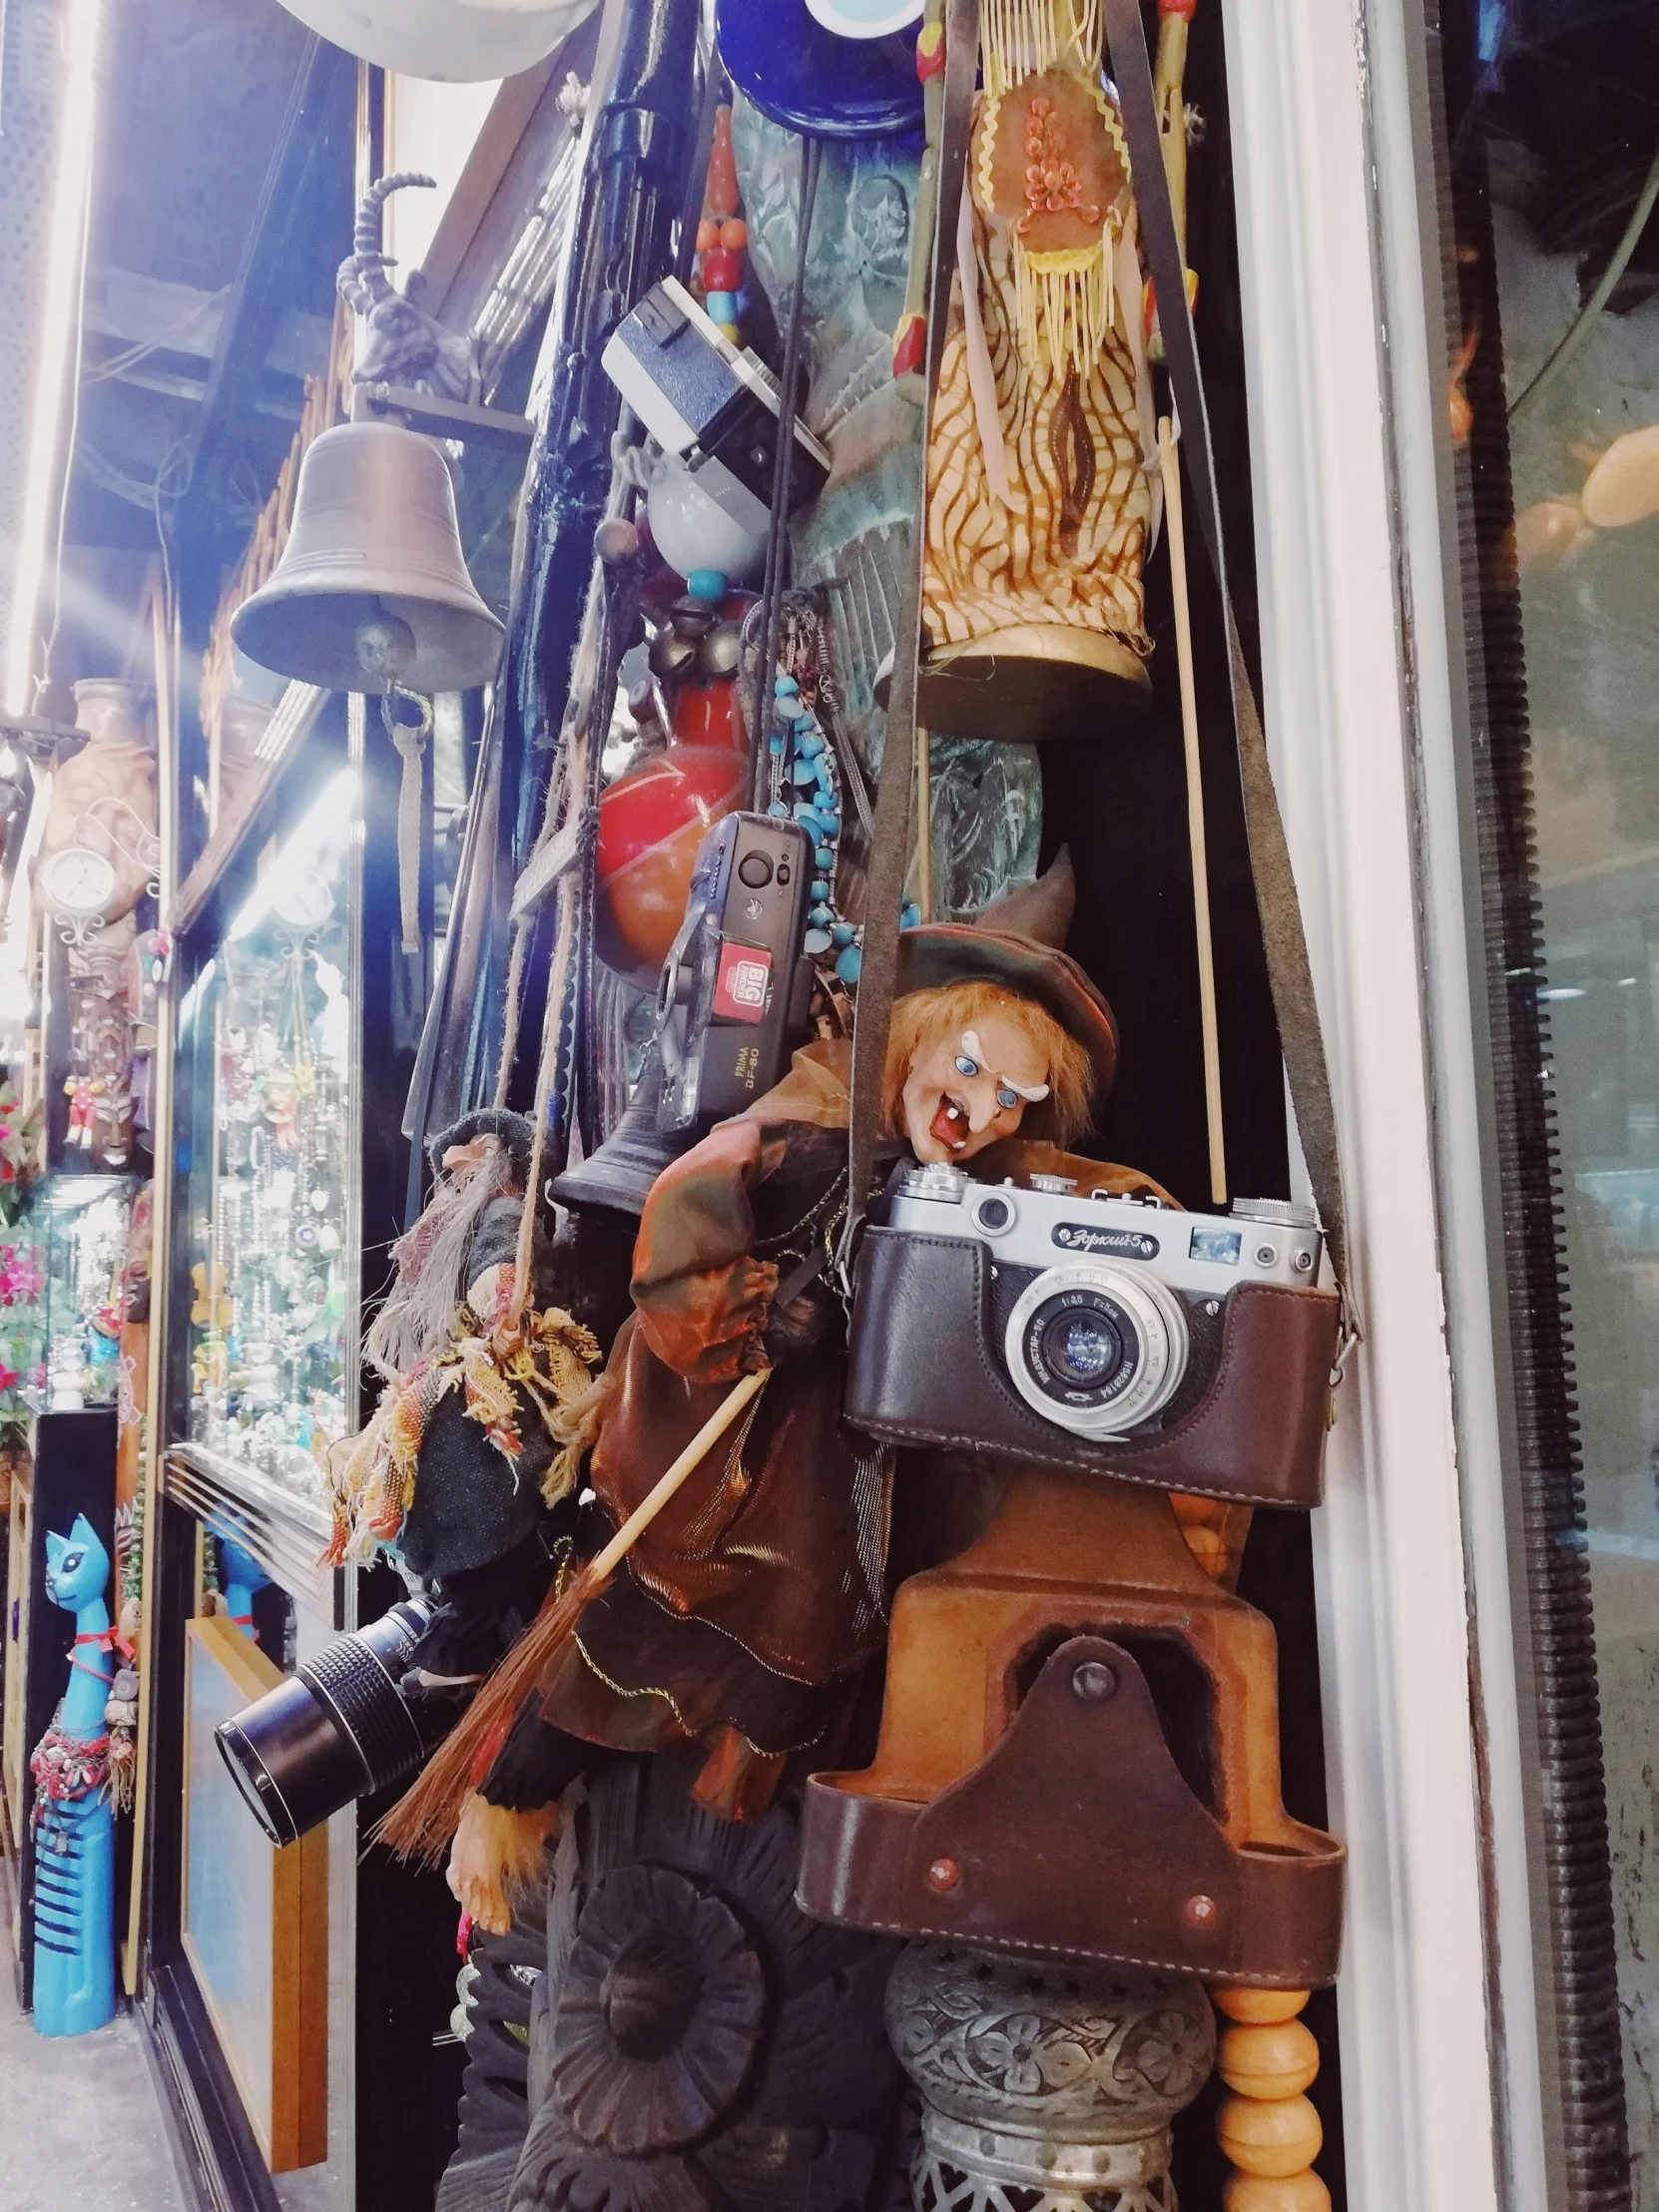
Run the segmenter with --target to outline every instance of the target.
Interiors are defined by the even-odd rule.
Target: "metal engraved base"
[[[1214,2063],[1215,2027],[1210,2004],[1197,1978],[1121,1976],[919,1942],[907,1946],[889,1981],[885,2016],[894,2048],[923,2097],[922,2140],[911,2179],[916,2212],[1176,2212],[1170,2173],[1170,2121],[1199,2093]]]

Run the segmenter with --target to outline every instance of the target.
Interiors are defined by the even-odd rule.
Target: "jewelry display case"
[[[249,1475],[280,1492],[305,1516],[323,1512],[325,1453],[347,1433],[353,1109],[350,1053],[352,1010],[348,853],[356,813],[356,775],[346,767],[329,777],[297,823],[267,846],[250,892],[191,984],[189,1008],[200,1084],[183,1206],[190,1284],[187,1439],[218,1462],[230,1482]]]
[[[366,1415],[357,1347],[405,1208],[410,1149],[400,1130],[429,974],[434,896],[433,813],[461,768],[434,744],[421,835],[422,950],[404,952],[399,927],[397,806],[402,764],[376,713],[329,696],[264,796],[244,837],[175,935],[171,989],[174,1027],[164,1342],[159,1369],[159,1481],[150,1606],[152,1712],[145,1918],[152,2036],[174,2099],[212,2148],[218,2176],[239,2204],[335,2212],[416,2201],[449,2149],[363,2118],[393,2106],[378,2093],[384,2074],[421,2082],[452,2134],[461,2060],[446,2031],[454,1999],[454,1905],[440,1877],[404,1875],[364,1841],[376,1808],[347,1809],[305,1842],[304,1909],[270,1924],[322,1974],[310,2029],[285,2045],[305,2079],[248,2050],[225,1992],[239,1969],[224,1946],[203,1949],[205,1869],[214,1868],[213,1929],[263,1931],[289,1862],[254,1853],[231,1870],[205,1841],[217,1816],[218,1753],[202,1757],[201,1662],[231,1629],[254,1640],[260,1667],[286,1674],[403,1594],[390,1570],[336,1571],[320,1563],[328,1532],[327,1455]],[[262,1973],[276,1953],[256,1945]]]
[[[123,1290],[134,1180],[100,1175],[59,1175],[46,1178],[32,1190],[18,1224],[6,1235],[0,1267],[3,1366],[21,1404],[34,1414],[116,1406],[120,1398]]]

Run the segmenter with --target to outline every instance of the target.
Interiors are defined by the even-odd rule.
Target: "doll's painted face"
[[[970,1028],[930,1046],[913,1062],[900,1092],[904,1127],[916,1159],[923,1164],[959,1163],[1018,1129],[1026,1105],[1047,1097],[1049,1068],[1024,1026],[991,1009]]]

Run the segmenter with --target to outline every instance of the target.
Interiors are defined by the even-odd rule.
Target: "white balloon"
[[[348,53],[386,69],[417,78],[457,82],[485,81],[518,74],[544,59],[598,4],[593,0],[281,0],[299,21]]]
[[[668,565],[684,577],[700,569],[717,570],[734,583],[751,574],[761,564],[766,544],[765,534],[752,534],[731,518],[700,485],[678,456],[665,454],[657,464],[648,493],[647,507],[652,536]]]

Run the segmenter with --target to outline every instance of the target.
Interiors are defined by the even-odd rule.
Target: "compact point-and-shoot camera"
[[[664,1071],[656,1124],[663,1137],[704,1129],[741,1111],[779,1082],[807,1025],[814,971],[802,950],[813,874],[813,842],[799,825],[741,812],[714,825],[699,847],[686,914],[659,981],[659,1043]]]
[[[1237,1201],[1231,1216],[1212,1216],[1082,1189],[1066,1175],[1030,1175],[1023,1184],[977,1182],[949,1164],[901,1169],[889,1187],[884,1222],[867,1230],[857,1264],[846,1418],[894,1442],[952,1444],[1255,1502],[1317,1503],[1326,1401],[1337,1331],[1335,1294],[1317,1288],[1323,1242],[1310,1212],[1279,1201]]]

